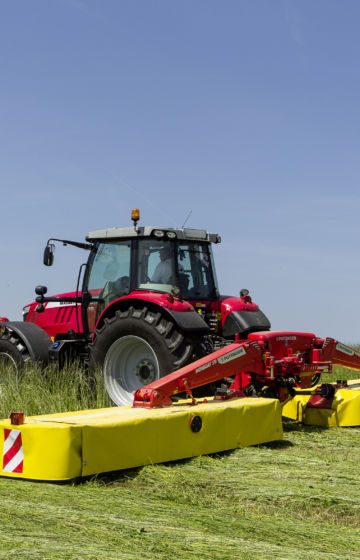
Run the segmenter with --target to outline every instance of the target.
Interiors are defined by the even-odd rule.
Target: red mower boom
[[[249,335],[247,341],[234,343],[219,350],[135,392],[134,406],[156,407],[169,405],[178,394],[184,393],[193,398],[192,389],[221,380],[227,380],[227,384],[216,390],[215,399],[223,400],[234,397],[257,396],[275,397],[283,401],[296,394],[296,389],[310,388],[318,382],[322,373],[331,371],[333,363],[360,370],[360,355],[350,348],[330,338],[321,339],[310,333],[284,332],[258,332]],[[319,389],[328,397],[332,391],[328,384]]]

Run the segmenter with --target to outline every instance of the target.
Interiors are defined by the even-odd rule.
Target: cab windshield
[[[107,303],[120,295],[124,295],[130,291],[130,271],[131,241],[124,241],[115,243],[99,243],[96,248],[96,252],[90,261],[87,282],[87,290],[93,296],[101,296]]]

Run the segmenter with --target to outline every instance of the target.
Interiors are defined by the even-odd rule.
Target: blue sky
[[[49,270],[42,265],[42,250],[49,236],[83,240],[88,231],[104,227],[128,225],[131,207],[140,206],[143,224],[181,226],[191,211],[187,225],[220,233],[224,241],[215,250],[221,293],[236,294],[245,286],[270,319],[274,329],[303,330],[349,342],[360,342],[360,252],[359,248],[360,178],[360,34],[360,3],[355,0],[222,0],[62,0],[0,1],[0,179],[2,235],[0,244],[1,290],[0,314],[19,320],[22,307],[33,299],[35,284],[47,284],[50,294],[73,289],[84,253],[73,248],[57,248],[55,265]]]

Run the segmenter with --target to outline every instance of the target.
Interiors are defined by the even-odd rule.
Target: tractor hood
[[[58,301],[43,302],[44,310],[38,312],[39,305],[35,300],[31,303],[23,308],[23,317],[24,321],[34,323],[45,330],[50,337],[55,337],[59,332],[66,333],[69,331],[78,332],[82,332],[81,305],[74,302],[62,301],[62,298],[73,298],[81,296],[81,292],[67,292],[48,297],[58,298]]]

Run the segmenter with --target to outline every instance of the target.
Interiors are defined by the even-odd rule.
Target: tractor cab
[[[101,293],[107,304],[117,297],[129,294],[132,290],[141,290],[170,293],[174,293],[184,299],[213,299],[218,297],[217,283],[214,270],[210,243],[196,242],[192,240],[157,239],[150,236],[132,239],[122,239],[116,238],[104,241],[100,240],[95,240],[94,249],[90,256],[84,288],[92,295],[97,295]]]
[[[114,300],[136,294],[138,296],[145,292],[171,294],[178,298],[192,302],[202,300],[210,301],[218,299],[219,295],[211,247],[211,242],[219,242],[220,238],[203,230],[171,229],[163,229],[151,227],[133,229],[129,228],[114,228],[110,230],[99,230],[88,234],[87,239],[93,246],[89,258],[83,285],[83,293],[89,293],[92,303],[89,309],[88,320],[90,331],[103,310]],[[94,306],[98,307],[94,315]]]

